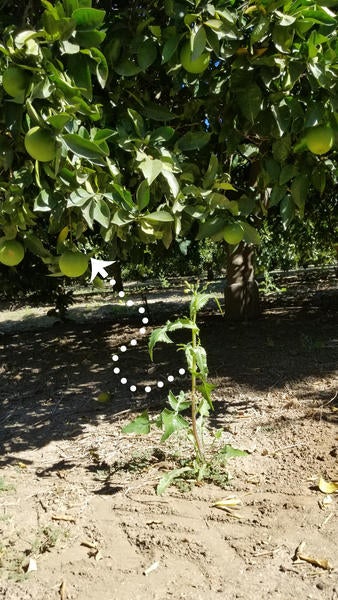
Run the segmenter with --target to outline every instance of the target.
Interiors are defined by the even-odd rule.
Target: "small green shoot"
[[[211,396],[215,386],[208,381],[207,353],[200,340],[200,331],[197,321],[198,313],[208,302],[212,297],[204,288],[200,290],[198,285],[191,285],[187,283],[186,293],[190,294],[189,316],[170,321],[163,326],[154,330],[149,339],[149,353],[152,360],[155,346],[159,343],[174,343],[170,336],[174,331],[185,330],[189,332],[189,340],[185,343],[176,343],[177,349],[184,353],[188,370],[190,375],[190,389],[187,393],[181,390],[176,396],[171,390],[168,395],[168,406],[164,408],[158,417],[152,419],[146,410],[123,428],[123,433],[149,434],[152,425],[160,427],[162,431],[162,442],[166,441],[171,435],[182,432],[189,441],[193,441],[195,456],[180,467],[165,474],[161,479],[157,488],[157,493],[162,495],[173,482],[190,479],[197,481],[218,479],[223,482],[227,481],[227,476],[222,467],[227,458],[233,456],[244,456],[245,452],[226,446],[216,460],[217,466],[216,471],[212,460],[208,462],[205,456],[203,438],[203,433],[205,429],[205,421],[213,407]],[[222,431],[217,431],[214,439],[219,439]],[[219,302],[215,299],[220,310]]]
[[[0,476],[0,492],[3,492],[12,491],[16,488],[11,484],[7,484],[2,476],[1,478]]]

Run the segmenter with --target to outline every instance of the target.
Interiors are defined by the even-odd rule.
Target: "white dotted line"
[[[142,326],[139,330],[140,335],[145,335],[147,331],[145,325],[148,325],[149,321],[149,317],[143,316],[142,319]],[[162,380],[158,380],[156,384],[159,389],[163,389],[166,383]],[[129,344],[132,348],[138,345],[138,340],[134,338],[130,340]],[[145,315],[146,309],[143,305],[138,308],[138,312],[140,315]],[[131,384],[128,389],[134,394],[137,390],[137,385]],[[128,347],[124,344],[119,347],[119,351],[123,353],[127,352]],[[175,379],[174,375],[170,374],[167,377],[168,383],[173,383]],[[125,377],[120,377],[120,383],[125,386],[128,382],[128,379]],[[145,393],[149,394],[152,390],[152,387],[150,385],[146,385],[144,388]],[[125,303],[126,307],[130,307],[134,305],[133,300],[128,299]],[[114,375],[120,375],[121,369],[117,366],[113,370]],[[119,361],[119,355],[115,353],[112,356],[113,363]],[[178,370],[178,374],[181,376],[185,375],[186,371],[183,367]],[[121,291],[117,293],[120,298],[124,298],[125,294],[125,291]],[[117,283],[112,278],[109,283],[113,286]]]

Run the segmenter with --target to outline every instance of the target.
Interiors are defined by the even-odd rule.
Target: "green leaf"
[[[292,181],[291,188],[291,195],[293,200],[295,204],[298,208],[302,218],[304,215],[304,209],[308,190],[309,184],[309,177],[305,173],[299,175]]]
[[[211,135],[208,133],[200,131],[201,132],[189,132],[178,139],[177,144],[178,148],[183,151],[188,151],[199,150],[209,143]]]
[[[244,89],[237,92],[237,99],[241,112],[252,124],[256,118],[262,107],[262,93],[259,87],[256,83],[251,83]]]
[[[174,331],[182,329],[186,329],[190,330],[193,329],[197,330],[197,327],[192,320],[186,317],[182,317],[184,318],[179,318],[177,319],[173,322],[168,321],[165,327],[166,327],[167,331]]]
[[[23,240],[26,248],[35,255],[45,258],[50,256],[50,252],[46,249],[39,238],[31,232],[25,232],[23,236]]]
[[[177,179],[173,173],[164,169],[161,173],[166,180],[167,180],[169,187],[170,191],[175,199],[179,193],[180,189],[179,183],[178,183]]]
[[[110,222],[110,211],[108,205],[102,198],[98,198],[93,200],[93,219],[105,228],[108,229]]]
[[[95,29],[101,26],[105,18],[105,12],[106,11],[92,8],[79,8],[74,10],[72,14],[72,19],[74,19],[76,23],[76,27],[78,31],[90,31]]]
[[[102,165],[102,158],[106,156],[107,154],[99,145],[91,141],[84,138],[77,134],[66,134],[62,136],[62,138],[69,149],[76,155],[87,159],[94,162],[99,161]]]
[[[252,197],[244,194],[239,198],[238,203],[239,214],[242,216],[246,217],[251,214],[254,210],[256,205],[256,199]]]
[[[249,244],[260,245],[261,241],[260,235],[256,229],[253,226],[246,222],[241,222],[241,226],[242,226],[244,232],[243,239],[245,242]]]
[[[91,199],[93,198],[94,194],[95,193],[90,193],[86,190],[82,188],[77,188],[77,190],[73,191],[70,195],[69,199],[67,202],[67,208],[74,207],[72,206],[82,207]]]
[[[247,456],[248,452],[238,449],[234,448],[232,445],[228,444],[221,449],[219,453],[226,456],[228,458],[242,456]]]
[[[148,39],[143,42],[138,49],[137,54],[137,61],[140,68],[144,71],[150,66],[154,63],[157,57],[157,47],[151,39]]]
[[[206,189],[210,188],[214,185],[217,174],[218,173],[219,163],[218,159],[216,155],[212,153],[210,157],[208,168],[203,178],[203,180],[202,184],[204,189]]]
[[[169,222],[173,222],[174,218],[169,212],[165,211],[156,211],[156,212],[145,214],[144,217],[146,220],[152,223],[162,222],[163,223]]]
[[[195,314],[195,315],[208,303],[211,298],[211,294],[205,293],[197,293],[192,296],[190,303],[190,315]]]
[[[273,29],[272,36],[273,41],[277,49],[278,50],[283,53],[289,53],[292,47],[293,43],[294,33],[294,29],[291,27],[287,27],[276,24]]]
[[[158,121],[169,121],[175,119],[176,115],[173,113],[166,107],[153,104],[149,104],[144,106],[142,110],[143,114],[147,117],[153,120]]]
[[[168,398],[168,402],[171,407],[176,413],[181,412],[190,408],[191,404],[191,402],[186,400],[186,396],[184,392],[181,390],[178,396],[175,396],[172,391],[169,391]]]
[[[126,77],[132,77],[136,75],[141,72],[141,68],[130,60],[128,59],[124,59],[114,67],[114,69],[118,75]]]
[[[107,61],[105,57],[101,51],[97,48],[86,49],[82,50],[82,53],[92,57],[90,58],[96,62],[96,75],[99,83],[102,88],[104,88],[106,84],[108,78],[109,72]]]
[[[312,182],[315,189],[321,194],[325,191],[326,183],[326,171],[324,166],[321,162],[313,171],[311,177]]]
[[[127,111],[133,123],[135,130],[137,134],[140,138],[143,138],[145,134],[144,122],[142,116],[135,110],[130,108],[129,107]]]
[[[148,413],[146,410],[132,421],[122,428],[122,433],[128,434],[135,433],[141,435],[148,434],[150,431],[150,422]]]
[[[149,29],[154,36],[158,38],[162,37],[161,36],[161,27],[157,25],[153,25],[155,26],[149,26]]]
[[[277,140],[273,143],[272,148],[273,158],[278,162],[285,162],[288,157],[291,151],[291,140],[289,135],[285,135],[285,136]]]
[[[210,193],[210,208],[214,209],[218,208],[225,209],[229,210],[233,215],[238,215],[238,202],[229,200],[227,197],[222,194],[216,192]]]
[[[148,206],[150,199],[150,189],[147,181],[145,180],[140,183],[140,184],[137,189],[136,194],[136,198],[138,207],[140,211],[141,211]]]
[[[181,39],[181,35],[177,34],[175,35],[171,35],[165,43],[162,50],[162,64],[164,64],[170,60],[174,54],[178,46]]]
[[[261,42],[268,32],[270,28],[270,18],[266,16],[261,15],[259,20],[257,24],[251,34],[250,39],[252,45],[258,43],[256,42]]]
[[[173,343],[173,342],[169,337],[167,334],[167,326],[163,326],[163,327],[153,330],[150,336],[148,346],[149,354],[152,361],[153,359],[153,350],[156,344],[160,342],[169,343]]]
[[[204,24],[209,27],[213,30],[217,32],[223,29],[223,24],[221,20],[219,19],[212,19],[205,21]]]
[[[199,223],[199,230],[196,239],[199,240],[209,237],[213,237],[219,234],[221,239],[223,236],[221,235],[224,228],[228,221],[223,217],[216,216],[207,220],[203,223]]]
[[[289,181],[298,174],[298,168],[293,164],[287,164],[282,168],[279,179],[279,184],[282,186]]]
[[[277,206],[284,197],[287,191],[285,186],[283,186],[275,185],[272,189],[269,201],[269,207]]]
[[[46,121],[54,128],[60,130],[62,130],[66,123],[67,123],[72,119],[72,115],[65,113],[58,113],[57,115],[53,115],[47,118]]]
[[[94,29],[90,31],[77,31],[75,37],[75,41],[83,48],[88,48],[99,47],[105,38],[107,34],[103,31],[101,31]]]
[[[189,424],[187,420],[179,414],[167,408],[165,408],[161,413],[161,421],[163,430],[163,434],[161,438],[161,442],[163,442],[169,438],[172,434],[177,432],[183,429],[189,428]]]
[[[139,167],[145,178],[150,186],[153,182],[158,176],[161,172],[163,168],[163,164],[161,160],[157,159],[153,159],[148,156],[140,163]]]
[[[290,223],[291,223],[294,218],[295,214],[295,206],[291,197],[288,193],[282,200],[280,203],[280,214],[281,216],[284,229],[286,229]]]
[[[176,469],[165,474],[164,474],[159,483],[156,490],[157,495],[163,495],[164,493],[174,480],[178,478],[184,473],[191,472],[193,473],[193,469],[189,467],[181,467],[183,468]]]
[[[283,27],[288,27],[296,22],[296,17],[294,16],[283,13],[277,10],[276,9],[275,13],[279,18],[278,24]]]
[[[207,40],[206,33],[202,24],[198,29],[192,31],[191,36],[190,45],[192,53],[191,58],[193,60],[195,60],[201,56],[205,49]]]
[[[216,387],[215,385],[210,383],[206,381],[204,381],[199,385],[197,386],[197,390],[202,394],[203,398],[207,401],[210,408],[213,409],[213,405],[211,397],[212,390],[213,391]]]
[[[154,143],[153,144],[165,142],[172,138],[175,132],[175,131],[172,127],[166,126],[168,127],[165,126],[157,128],[151,133],[150,138],[150,143]]]
[[[106,128],[102,129],[98,129],[95,134],[94,137],[93,141],[98,144],[99,144],[116,135],[116,132],[111,129]]]
[[[306,19],[310,20],[314,23],[324,25],[330,25],[337,26],[337,16],[327,9],[325,8],[321,9],[320,7],[315,10],[310,8],[302,12],[302,16]]]
[[[133,219],[130,217],[129,213],[122,209],[118,209],[112,216],[111,219],[111,223],[119,227],[123,227],[128,224],[132,222]]]
[[[197,346],[194,351],[195,358],[196,360],[197,366],[201,374],[205,377],[208,375],[207,356],[206,349],[202,346]]]

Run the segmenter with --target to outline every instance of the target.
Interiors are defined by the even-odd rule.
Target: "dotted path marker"
[[[133,337],[130,341],[120,345],[112,356],[112,361],[116,363],[118,361],[122,362],[122,356],[127,352],[129,352],[138,345],[138,340]],[[136,382],[129,382],[128,378],[124,376],[121,376],[121,368],[116,366],[112,369],[114,374],[119,376],[119,383],[124,386],[129,384],[129,389],[133,394],[138,391],[139,387]],[[138,307],[138,313],[141,319],[141,326],[139,329],[140,336],[144,336],[147,332],[147,325],[149,325],[149,319],[146,315],[146,308],[142,305]],[[135,307],[135,302],[128,298],[123,304],[127,307]],[[156,387],[162,390],[165,386],[165,381],[161,379],[156,382]],[[151,385],[145,385],[143,389],[146,394],[150,394],[153,389]],[[165,378],[168,383],[174,382],[175,378],[174,374],[170,374]],[[186,372],[184,368],[180,368],[178,371],[178,375],[182,377]],[[121,301],[125,296],[125,292],[121,291],[117,293]]]
[[[91,269],[92,269],[90,281],[91,283],[99,274],[104,279],[108,277],[108,272],[104,269],[117,261],[109,261],[99,260],[91,258]],[[149,319],[146,315],[146,308],[142,305],[138,307],[138,312],[141,318],[141,326],[139,329],[139,335],[144,336],[147,332],[146,326],[149,325]],[[127,345],[123,344],[119,348],[120,353],[125,354],[128,350]],[[133,383],[129,386],[129,390],[134,394],[137,390],[137,385]],[[134,301],[130,299],[125,301],[125,307],[130,307],[134,306]],[[137,339],[133,338],[129,342],[129,346],[136,347],[138,343]],[[112,360],[114,363],[118,362],[120,358],[117,352],[112,355]],[[121,368],[117,366],[112,370],[115,375],[121,375]],[[165,385],[164,381],[158,379],[157,384],[157,388],[162,389]],[[120,377],[120,383],[125,386],[128,382],[127,377]],[[167,380],[170,384],[176,379],[172,374],[171,374],[167,376]],[[151,385],[146,385],[144,388],[145,393],[149,394],[152,390]],[[117,293],[121,301],[125,296],[125,292],[122,290]],[[185,369],[181,367],[177,373],[181,376],[185,375]],[[115,279],[111,277],[109,284],[113,287],[116,283]]]

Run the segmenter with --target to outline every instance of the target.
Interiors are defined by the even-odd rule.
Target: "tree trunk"
[[[224,291],[225,301],[225,317],[227,320],[238,321],[256,318],[261,312],[258,286],[254,276],[254,266],[253,262],[254,256],[254,247],[241,242],[234,252],[228,252],[227,269],[227,283]]]
[[[121,265],[119,261],[117,261],[111,266],[110,270],[112,277],[115,281],[114,287],[113,285],[111,289],[115,292],[123,291],[123,285],[121,269]]]

